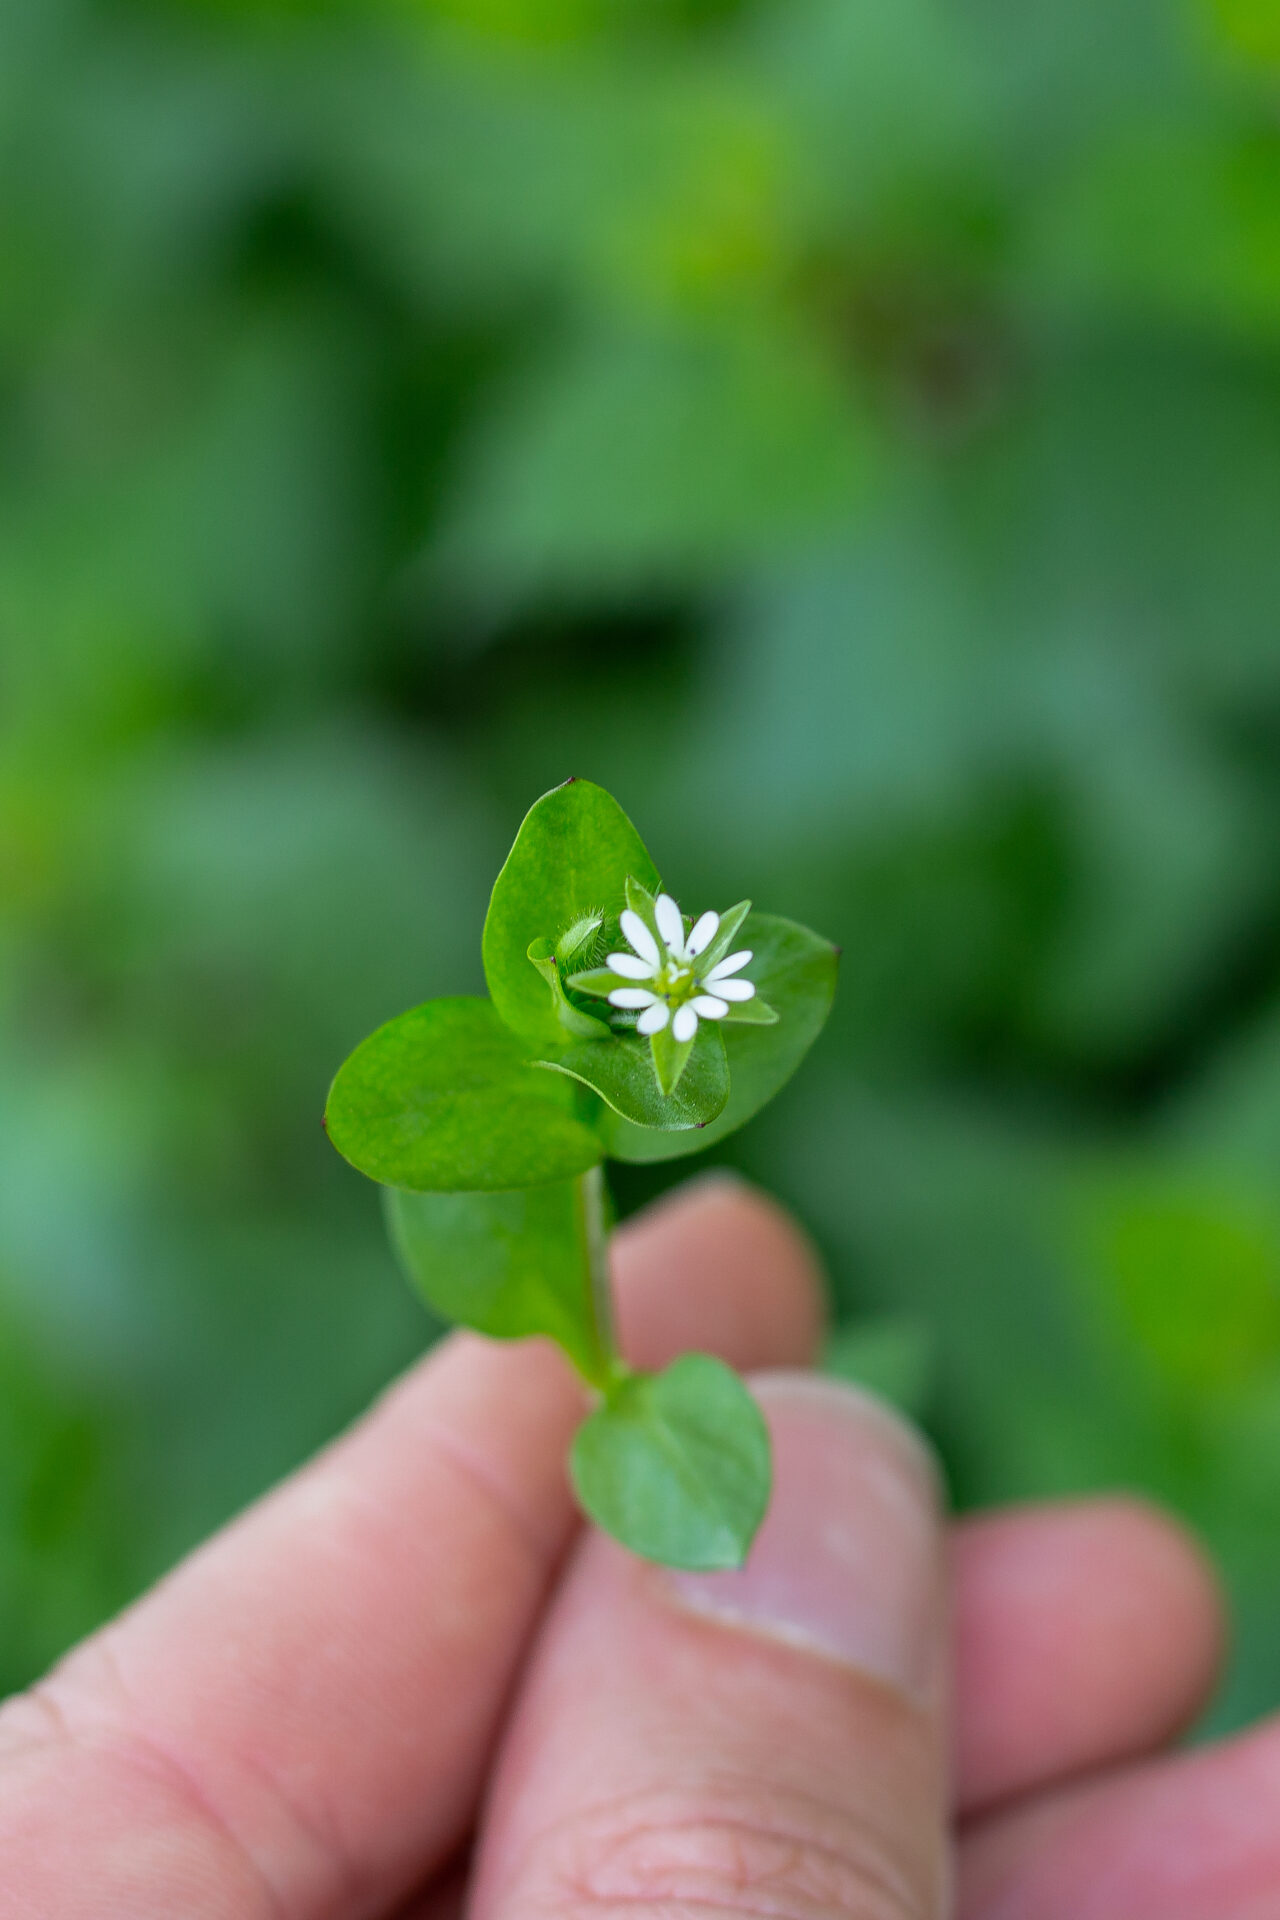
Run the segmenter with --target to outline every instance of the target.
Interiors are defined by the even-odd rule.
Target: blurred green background
[[[16,1685],[350,1416],[433,1332],[385,1249],[376,1194],[327,1148],[317,1122],[332,1069],[373,1024],[434,993],[476,990],[486,889],[528,803],[571,771],[614,789],[689,908],[749,895],[843,943],[843,986],[830,1032],[793,1086],[725,1155],[795,1204],[828,1253],[842,1322],[837,1364],[883,1383],[929,1421],[963,1504],[1101,1485],[1145,1487],[1202,1527],[1230,1574],[1241,1630],[1220,1724],[1280,1700],[1280,9],[1261,0],[565,0],[0,0],[0,1686]],[[627,1208],[657,1183],[635,1172],[618,1181]]]

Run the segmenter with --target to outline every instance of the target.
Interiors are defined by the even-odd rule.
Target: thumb
[[[945,1607],[936,1477],[923,1445],[898,1418],[866,1395],[806,1376],[773,1374],[755,1382],[775,1442],[776,1482],[772,1507],[744,1572],[679,1575],[633,1560],[599,1534],[587,1537],[547,1618],[507,1737],[480,1846],[471,1920],[575,1920],[614,1915],[630,1920],[692,1920],[695,1915],[778,1920],[936,1920],[947,1902],[945,1735]]]

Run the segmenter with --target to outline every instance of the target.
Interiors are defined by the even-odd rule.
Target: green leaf
[[[664,1097],[658,1085],[649,1041],[633,1035],[617,1038],[606,1044],[580,1044],[541,1065],[581,1081],[599,1094],[613,1113],[631,1123],[637,1132],[642,1129],[683,1130],[705,1128],[723,1111],[731,1089],[724,1043],[715,1025],[701,1021],[683,1073],[674,1093]],[[691,1151],[705,1136],[699,1133]]]
[[[339,1070],[330,1092],[325,1121],[332,1143],[357,1169],[386,1184],[416,1191],[489,1191],[531,1186],[581,1173],[601,1159],[600,1140],[556,1078],[527,1063],[527,1049],[483,999],[449,998],[432,1001],[384,1025],[361,1044]]]
[[[625,905],[628,874],[658,886],[658,875],[632,823],[608,792],[586,780],[571,780],[543,796],[528,812],[494,886],[483,934],[483,959],[489,991],[499,1015],[511,1028],[543,1047],[562,1047],[566,1040],[552,992],[528,958],[531,943],[543,938],[556,945],[587,920],[598,920],[597,935],[606,935]],[[580,966],[587,956],[575,953]]]
[[[572,1004],[565,993],[554,948],[549,940],[542,938],[531,943],[527,958],[546,982],[550,990],[560,1024],[567,1035],[580,1039],[606,1039],[611,1037],[611,1030],[607,1023],[584,1012]]]
[[[627,1162],[651,1162],[696,1152],[728,1135],[762,1108],[791,1077],[821,1029],[829,1013],[835,989],[838,951],[831,943],[794,922],[772,915],[750,913],[740,937],[754,954],[746,974],[779,1018],[774,1025],[720,1022],[731,1083],[727,1104],[702,1132],[657,1134],[632,1124],[633,1115],[623,1115],[612,1100],[600,1123],[608,1155]]]
[[[385,1196],[389,1228],[394,1245],[415,1288],[435,1311],[450,1321],[498,1339],[545,1335],[557,1341],[587,1378],[601,1382],[609,1372],[594,1313],[581,1182],[568,1179],[513,1192],[477,1193],[412,1193],[389,1189]]]
[[[581,1506],[598,1525],[640,1556],[674,1567],[703,1570],[741,1567],[767,1507],[771,1483],[771,1444],[762,1413],[737,1375],[721,1361],[699,1353],[683,1356],[658,1376],[633,1375],[579,1428],[571,1454],[571,1473]]]

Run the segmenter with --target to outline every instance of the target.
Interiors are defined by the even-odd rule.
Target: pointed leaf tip
[[[591,916],[607,923],[624,908],[626,875],[641,870],[657,880],[641,840],[617,802],[602,788],[576,775],[541,797],[527,813],[494,887],[483,935],[484,970],[494,1004],[505,1023],[538,1046],[563,1045],[564,1032],[545,982],[528,963],[528,946],[538,938],[556,944],[573,925]]]

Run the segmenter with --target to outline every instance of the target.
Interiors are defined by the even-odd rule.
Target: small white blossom
[[[734,978],[752,959],[752,950],[734,952],[705,969],[698,963],[719,932],[720,915],[704,911],[686,936],[679,907],[670,895],[662,893],[653,904],[660,940],[636,911],[627,908],[620,917],[620,930],[633,951],[608,954],[605,965],[624,980],[643,984],[620,986],[607,995],[611,1005],[638,1013],[636,1031],[645,1037],[660,1033],[670,1021],[673,1038],[682,1044],[695,1038],[699,1019],[724,1019],[732,1003],[749,1001],[756,991],[753,982]]]

